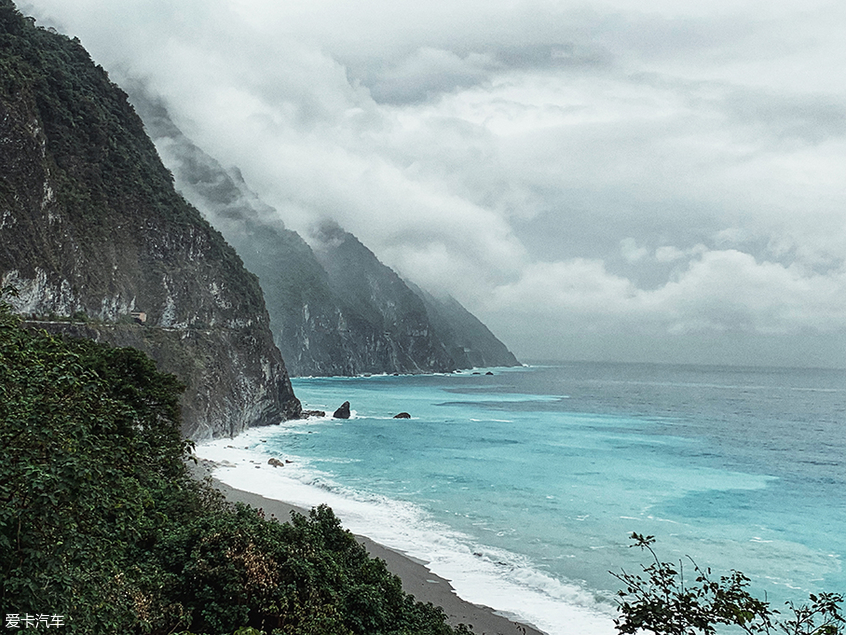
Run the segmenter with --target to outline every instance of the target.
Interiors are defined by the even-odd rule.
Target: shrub
[[[220,494],[189,478],[184,462],[193,446],[179,436],[181,385],[175,377],[157,372],[152,361],[138,350],[113,348],[85,340],[68,340],[22,328],[0,296],[0,449],[5,457],[0,463],[0,614],[45,612],[64,615],[64,633],[142,633],[155,635],[183,631],[196,635],[258,632],[291,635],[449,635],[455,632],[446,624],[443,610],[403,594],[399,579],[388,572],[383,561],[373,560],[325,505],[283,524],[264,518],[262,512],[246,506],[225,504]]]
[[[782,632],[788,635],[841,635],[844,631],[844,619],[840,611],[843,595],[828,593],[810,596],[810,603],[798,606],[788,602],[788,617],[779,620],[779,612],[771,608],[768,602],[756,598],[748,592],[750,580],[740,572],[733,571],[714,580],[710,569],[702,569],[690,558],[694,575],[692,581],[685,580],[683,561],[677,565],[660,561],[652,547],[654,537],[633,533],[631,537],[635,546],[651,553],[652,562],[641,568],[645,576],[623,572],[612,574],[625,585],[617,594],[620,617],[615,620],[616,629],[622,634],[632,634],[642,631],[649,631],[659,635],[714,635],[719,625],[735,626],[752,635]]]

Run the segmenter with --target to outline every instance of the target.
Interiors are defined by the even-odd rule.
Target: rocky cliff
[[[358,364],[367,372],[448,372],[458,367],[430,324],[425,306],[420,299],[395,272],[380,262],[375,255],[354,236],[333,223],[325,223],[316,230],[313,237],[313,247],[315,255],[327,273],[330,286],[344,310],[343,331],[366,343],[358,356]]]
[[[275,210],[261,201],[247,186],[237,169],[227,169],[198,147],[175,126],[164,105],[138,84],[129,87],[130,97],[167,165],[173,170],[178,188],[231,243],[242,257],[249,270],[258,275],[265,296],[275,340],[292,375],[353,375],[363,373],[447,372],[459,368],[518,364],[515,357],[475,318],[454,300],[443,302],[405,282],[353,236],[336,225],[323,225],[310,237],[308,245],[299,234],[286,228]]]
[[[300,414],[281,355],[273,344],[259,283],[224,239],[174,190],[173,181],[124,93],[92,61],[79,42],[39,28],[18,13],[10,0],[0,1],[0,278],[20,292],[14,304],[21,313],[40,317],[76,316],[75,327],[55,320],[48,328],[136,347],[150,354],[163,370],[176,373],[187,386],[183,405],[184,433],[196,439],[234,434],[249,426],[264,425]]]
[[[438,297],[411,283],[406,284],[421,298],[426,309],[429,320],[436,335],[444,345],[457,365],[461,368],[500,366],[520,366],[519,362],[511,351],[475,316],[450,295]]]

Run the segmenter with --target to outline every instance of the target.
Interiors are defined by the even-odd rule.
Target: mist
[[[402,276],[435,292],[450,293],[483,320],[522,359],[571,359],[842,367],[846,365],[846,48],[846,5],[824,1],[713,2],[701,7],[682,2],[441,2],[279,3],[268,0],[123,0],[34,0],[18,3],[21,10],[79,40],[117,83],[140,82],[161,99],[184,134],[226,166],[237,166],[252,189],[304,238],[314,223],[329,217],[350,231]]]

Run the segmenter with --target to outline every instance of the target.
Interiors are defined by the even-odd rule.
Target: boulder
[[[333,418],[345,419],[349,419],[351,414],[350,411],[350,401],[345,401],[333,414]]]
[[[303,410],[302,413],[301,418],[306,419],[312,417],[325,417],[325,411],[315,410]]]
[[[405,412],[401,412],[393,417],[393,418],[398,419],[410,419],[411,415],[409,413]]]
[[[284,467],[285,463],[278,459],[274,457],[271,457],[268,461],[267,463],[275,467]]]

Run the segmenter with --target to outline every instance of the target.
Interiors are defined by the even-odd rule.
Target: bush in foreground
[[[0,537],[0,615],[61,615],[65,633],[217,634],[221,633],[307,635],[453,635],[442,610],[403,593],[398,579],[388,572],[383,561],[371,559],[326,506],[281,525],[251,507],[226,505],[219,494],[190,478],[184,464],[192,445],[179,436],[179,397],[183,388],[174,376],[159,373],[150,359],[134,349],[118,349],[82,340],[70,340],[22,329],[7,305],[0,303]]]
[[[703,570],[691,560],[694,580],[685,580],[683,563],[675,564],[660,561],[652,547],[654,537],[634,533],[631,537],[635,546],[651,553],[652,562],[642,568],[645,576],[623,572],[612,574],[625,585],[618,593],[618,606],[620,617],[614,621],[616,628],[620,634],[632,634],[642,631],[649,631],[658,635],[716,635],[718,626],[734,627],[750,635],[768,635],[772,633],[783,633],[787,635],[843,635],[845,622],[840,610],[843,599],[842,595],[832,593],[812,594],[808,604],[798,605],[789,602],[787,616],[782,620],[779,611],[771,608],[768,602],[756,598],[748,592],[749,579],[737,570],[713,580],[710,569]]]

